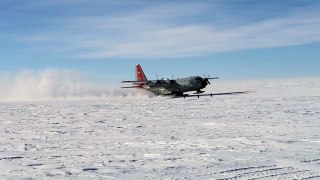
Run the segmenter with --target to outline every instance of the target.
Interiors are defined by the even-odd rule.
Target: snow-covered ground
[[[0,179],[17,179],[21,178],[44,179],[48,178],[101,179],[234,179],[320,179],[320,78],[295,79],[242,81],[215,81],[207,91],[216,93],[234,91],[249,90],[254,92],[239,95],[173,99],[162,97],[155,97],[151,98],[144,96],[119,97],[85,100],[66,100],[27,102],[0,102]]]

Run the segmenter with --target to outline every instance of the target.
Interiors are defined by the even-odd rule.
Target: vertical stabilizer
[[[147,81],[147,79],[139,63],[138,65],[137,63],[136,68],[136,81],[145,81],[143,82]]]

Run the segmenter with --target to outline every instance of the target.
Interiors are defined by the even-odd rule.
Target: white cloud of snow
[[[124,90],[112,85],[101,85],[105,83],[100,83],[87,77],[85,74],[77,71],[69,70],[49,69],[45,69],[47,70],[39,71],[25,70],[14,75],[4,74],[0,75],[1,84],[0,87],[0,100],[4,101],[39,100],[61,99],[80,98],[96,98],[117,97],[136,96],[149,97],[142,91],[128,90]]]

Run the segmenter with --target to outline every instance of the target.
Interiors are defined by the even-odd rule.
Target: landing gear
[[[206,91],[201,91],[200,89],[198,90],[193,94],[200,94],[205,92]]]

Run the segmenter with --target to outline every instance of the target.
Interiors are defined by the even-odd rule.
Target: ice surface
[[[71,100],[24,102],[0,102],[0,133],[1,137],[0,146],[0,179],[7,179],[29,178],[34,179],[58,178],[89,179],[241,179],[320,179],[320,78],[241,81],[224,82],[216,81],[207,91],[216,93],[233,91],[250,90],[255,92],[241,95],[178,99],[159,97],[150,98],[142,97],[110,98],[88,100]]]

